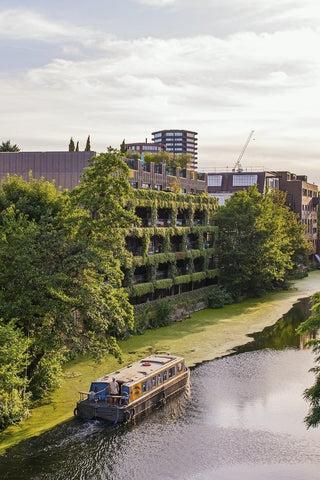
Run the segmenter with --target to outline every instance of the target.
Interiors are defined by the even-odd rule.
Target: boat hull
[[[104,402],[98,402],[86,400],[78,402],[75,411],[75,415],[83,420],[90,420],[97,419],[104,420],[113,424],[121,423],[130,421],[147,411],[165,403],[167,399],[185,390],[189,383],[189,369],[186,370],[165,384],[143,395],[143,396],[127,405],[120,406],[114,405],[109,405]]]

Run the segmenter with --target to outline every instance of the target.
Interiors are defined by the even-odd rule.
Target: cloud
[[[47,42],[60,43],[67,40],[71,40],[74,42],[79,42],[84,44],[93,42],[97,36],[94,32],[82,27],[71,25],[67,23],[55,22],[35,12],[25,9],[10,9],[8,10],[0,10],[0,38],[19,40],[38,40]]]
[[[136,2],[141,4],[143,5],[155,7],[163,7],[177,3],[177,0],[135,0]]]
[[[42,17],[30,13],[23,34],[49,41],[59,37],[68,54],[68,42],[77,38],[76,53],[83,53],[80,59],[57,58],[38,68],[33,68],[14,78],[0,78],[2,97],[0,128],[3,135],[19,143],[26,149],[64,149],[70,136],[85,140],[87,133],[92,133],[95,149],[102,150],[109,144],[117,145],[125,138],[133,141],[143,139],[155,129],[182,127],[199,131],[200,165],[231,164],[236,157],[249,131],[256,129],[256,141],[247,152],[245,162],[263,164],[271,168],[296,168],[303,160],[307,164],[300,169],[320,174],[318,130],[320,118],[320,60],[318,50],[320,31],[313,28],[303,28],[267,33],[242,32],[222,38],[211,35],[165,39],[148,37],[126,40],[79,28],[56,24]],[[20,28],[16,25],[9,35],[19,35]],[[83,46],[86,42],[91,45],[90,56]],[[43,27],[48,23],[50,28]]]

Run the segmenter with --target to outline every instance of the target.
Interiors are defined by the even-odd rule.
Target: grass
[[[262,299],[249,299],[239,304],[229,305],[221,309],[209,309],[198,312],[182,322],[178,322],[168,326],[150,330],[139,336],[134,336],[120,343],[123,354],[123,363],[127,364],[145,356],[151,352],[168,351],[185,357],[187,362],[191,366],[206,360],[211,360],[224,354],[236,346],[248,342],[247,334],[260,330],[266,326],[275,323],[282,315],[288,311],[298,298],[309,296],[319,290],[320,271],[310,273],[309,277],[295,282],[295,288],[291,290],[268,295]],[[51,399],[45,404],[32,410],[32,415],[19,425],[12,426],[0,434],[0,452],[23,440],[40,434],[69,419],[73,414],[73,410],[80,390],[87,390],[91,380],[118,368],[119,364],[113,357],[109,356],[99,365],[93,359],[85,358],[69,363],[66,367],[61,387],[54,392]]]

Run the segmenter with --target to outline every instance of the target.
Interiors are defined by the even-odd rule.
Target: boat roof
[[[144,379],[148,377],[167,366],[185,360],[181,357],[169,354],[154,354],[144,358],[139,361],[129,365],[117,371],[111,373],[96,380],[96,382],[108,383],[112,380],[113,376],[116,380],[126,384],[133,384]]]

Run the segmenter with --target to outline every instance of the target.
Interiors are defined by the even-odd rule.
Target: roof
[[[164,354],[155,354],[147,357],[139,361],[125,367],[118,371],[113,372],[107,375],[96,380],[98,382],[110,382],[114,376],[118,382],[119,381],[125,383],[135,383],[142,380],[150,375],[155,374],[165,366],[171,365],[183,360],[183,358],[166,353]]]

